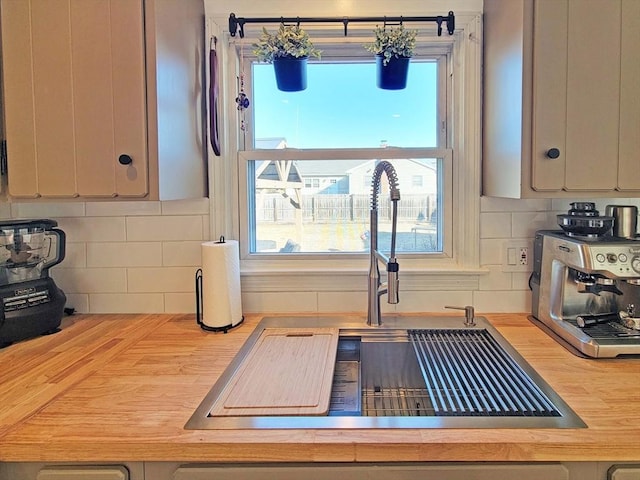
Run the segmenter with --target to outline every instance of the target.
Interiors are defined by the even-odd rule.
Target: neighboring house
[[[305,195],[322,194],[351,194],[349,177],[346,172],[362,164],[362,160],[341,160],[323,161],[313,160],[311,161],[299,161],[295,162],[298,169],[303,179]]]
[[[363,162],[359,160],[334,160],[328,161],[312,160],[310,161],[294,161],[291,166],[288,161],[285,169],[282,164],[276,169],[276,162],[265,162],[257,164],[258,188],[277,188],[277,184],[274,180],[289,183],[285,188],[300,188],[298,181],[303,184],[303,191],[304,195],[325,194],[369,194],[371,190],[372,173],[378,160],[371,160]],[[396,168],[401,192],[405,194],[435,195],[437,191],[437,173],[435,164],[419,160],[410,159],[402,162],[402,168]],[[266,138],[256,140],[256,149],[277,149],[286,148],[287,143],[285,138]],[[284,172],[288,174],[289,178],[281,178]],[[280,178],[274,175],[277,170],[280,174]]]
[[[422,161],[412,159],[402,160],[402,168],[398,168],[395,164],[398,177],[398,181],[401,194],[409,195],[413,194],[428,195],[435,195],[437,192],[437,172],[435,166]],[[372,176],[377,160],[372,160],[357,165],[346,172],[348,176],[350,188],[349,193],[354,194],[365,194],[371,192],[371,188]],[[389,182],[383,181],[380,186],[384,191],[388,190],[387,186]],[[390,161],[392,164],[397,162]]]

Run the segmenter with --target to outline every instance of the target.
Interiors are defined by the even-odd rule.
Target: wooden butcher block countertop
[[[64,319],[62,332],[12,345],[0,351],[0,461],[220,461],[224,462],[377,461],[640,461],[640,359],[592,360],[574,357],[527,320],[525,313],[485,315],[512,345],[588,425],[588,429],[271,430],[187,431],[183,426],[257,324],[260,316],[249,316],[243,324],[226,334],[204,332],[197,326],[193,315],[78,315]]]

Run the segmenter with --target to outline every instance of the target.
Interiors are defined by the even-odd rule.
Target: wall
[[[17,203],[0,205],[0,218],[54,218],[67,236],[66,258],[61,264],[51,269],[52,277],[68,297],[67,306],[75,308],[79,312],[104,313],[126,313],[195,312],[194,279],[195,271],[201,265],[200,244],[209,238],[209,199],[199,200],[160,202]]]
[[[194,274],[201,263],[200,243],[210,239],[214,219],[210,199],[195,201],[155,202],[22,203],[0,204],[0,218],[54,218],[68,235],[67,257],[62,264],[52,269],[52,276],[68,296],[68,305],[80,312],[103,313],[128,313],[191,312],[195,311]],[[504,243],[512,239],[531,241],[537,229],[555,228],[555,214],[567,212],[570,200],[510,200],[485,197],[481,199],[480,228],[480,264],[486,272],[472,288],[465,290],[456,285],[449,289],[446,282],[433,282],[440,285],[402,295],[397,311],[440,311],[445,304],[473,304],[479,312],[530,311],[529,272],[512,273],[503,271]],[[360,293],[297,291],[294,286],[289,291],[253,293],[242,297],[244,312],[365,311],[367,295]],[[358,0],[306,0],[304,15],[333,15],[424,14],[430,14],[431,10],[476,12],[482,9],[482,0],[436,0],[429,5],[430,12],[425,13],[422,1],[389,2]],[[225,19],[232,10],[239,16],[298,15],[299,2],[280,0],[265,2],[204,0],[208,15]],[[598,208],[603,212],[606,204],[615,203],[640,205],[640,200],[612,199],[597,201]],[[355,290],[366,291],[366,273],[362,273],[362,285]]]
[[[162,202],[17,203],[0,205],[0,218],[55,218],[67,235],[67,255],[63,263],[52,269],[52,276],[68,296],[68,305],[80,312],[103,313],[132,313],[191,312],[195,310],[194,275],[201,262],[200,243],[209,239],[209,199]],[[503,272],[504,242],[514,239],[531,241],[536,230],[555,227],[555,214],[568,211],[570,200],[516,200],[482,197],[480,218],[481,234],[480,244],[481,265],[488,272],[481,276],[477,288],[467,291],[441,289],[402,295],[397,311],[439,311],[444,304],[473,304],[479,312],[530,311],[529,271],[519,273]],[[294,290],[286,292],[270,292],[243,296],[243,312],[264,312],[363,311],[366,307],[366,294],[360,294],[353,298],[325,292],[298,292]],[[607,204],[632,204],[640,207],[639,199],[608,199],[595,202],[602,213]],[[363,271],[363,290],[367,276]]]

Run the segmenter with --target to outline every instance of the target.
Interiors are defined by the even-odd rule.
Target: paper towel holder
[[[205,324],[203,320],[203,273],[202,268],[197,268],[195,275],[195,285],[196,307],[196,321],[202,330],[227,333],[231,329],[240,325],[244,322],[244,314],[237,323],[223,326],[215,327]],[[226,243],[224,236],[220,236],[218,241],[214,243]]]

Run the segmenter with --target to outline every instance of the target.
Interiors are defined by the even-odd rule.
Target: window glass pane
[[[249,209],[254,214],[250,216],[249,235],[250,253],[301,253],[366,252],[369,248],[369,228],[372,173],[378,160],[372,159],[348,160],[325,160],[250,160],[247,167],[251,178],[249,193]],[[437,217],[441,208],[443,165],[442,160],[423,158],[419,159],[390,159],[397,173],[401,199],[398,203],[397,252],[442,252],[442,221]],[[379,247],[387,252],[390,247],[391,217],[391,204],[386,176],[383,174],[378,204],[379,232]],[[423,179],[420,185],[413,183],[416,177]]]
[[[382,90],[376,87],[376,67],[374,63],[363,62],[351,63],[309,63],[307,74],[308,85],[306,90],[299,92],[282,92],[276,89],[273,65],[254,63],[252,67],[252,81],[255,148],[282,148],[282,142],[289,148],[376,148],[381,146],[437,148],[438,102],[437,82],[438,66],[436,61],[418,61],[414,59],[410,64],[407,88],[400,90]]]

